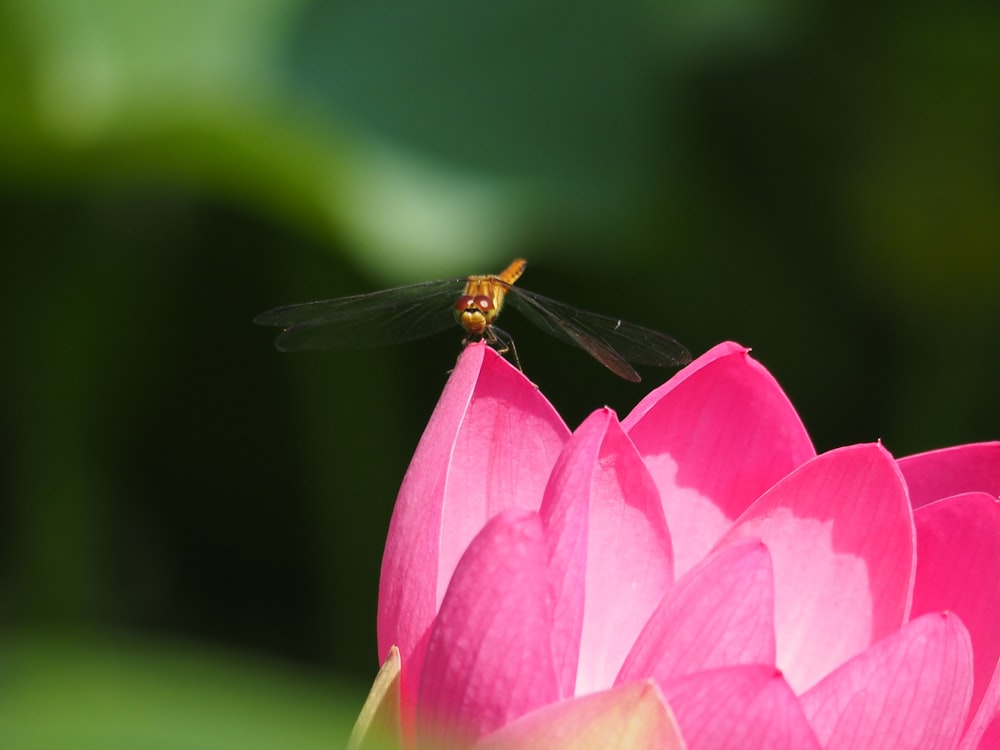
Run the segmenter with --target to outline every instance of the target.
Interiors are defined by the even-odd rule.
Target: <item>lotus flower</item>
[[[727,342],[708,352],[650,394],[622,421],[607,407],[594,413],[571,433],[537,388],[486,345],[466,346],[418,447],[402,486],[389,530],[380,586],[378,643],[387,660],[352,741],[360,747],[380,729],[405,748],[686,748],[693,750],[780,748],[969,750],[1000,747],[1000,443],[967,445],[896,460],[880,443],[847,446],[817,456],[800,419],[772,376],[741,347]]]

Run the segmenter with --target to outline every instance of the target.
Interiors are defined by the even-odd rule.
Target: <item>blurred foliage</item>
[[[309,746],[326,726],[297,712],[327,703],[340,716],[333,674],[355,686],[353,712],[378,665],[374,627],[381,548],[396,489],[458,348],[459,334],[384,350],[281,356],[251,318],[273,305],[361,292],[399,283],[493,271],[517,253],[532,261],[523,282],[529,289],[667,330],[697,353],[726,338],[746,343],[786,388],[820,449],[881,438],[896,455],[997,436],[999,393],[1000,171],[1000,7],[977,3],[876,4],[758,0],[503,3],[234,0],[212,3],[109,0],[10,0],[0,5],[0,312],[6,325],[0,381],[0,654],[17,668],[0,668],[0,747],[52,747],[58,733],[107,748],[136,731],[139,695],[163,712],[148,727],[175,720],[191,729],[132,745],[199,748],[216,735],[250,747]],[[525,369],[572,425],[604,403],[624,414],[644,393],[510,315]],[[216,672],[217,651],[282,657],[315,680],[257,672],[232,653]],[[88,713],[81,681],[91,669],[106,670],[115,708]],[[235,711],[246,719],[314,727],[301,736],[230,731]],[[34,633],[54,627],[99,633],[63,646]],[[122,628],[137,635],[123,650],[108,645]],[[46,726],[38,705],[52,691]],[[666,374],[643,371],[650,386]],[[195,689],[198,702],[173,700]]]
[[[11,634],[0,647],[0,720],[5,748],[71,748],[75,750],[198,749],[203,750],[342,747],[359,708],[352,694],[312,675],[302,675],[280,664],[224,653],[220,649],[198,650],[168,642],[142,643],[126,637],[94,637],[80,633]]]

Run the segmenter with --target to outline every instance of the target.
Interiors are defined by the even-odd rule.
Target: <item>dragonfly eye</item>
[[[454,309],[458,314],[476,312],[487,314],[494,309],[495,306],[491,297],[484,295],[478,295],[474,296],[468,295],[463,295],[457,301]]]

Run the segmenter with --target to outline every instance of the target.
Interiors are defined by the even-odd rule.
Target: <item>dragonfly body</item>
[[[506,301],[546,333],[582,349],[622,378],[636,382],[641,379],[631,363],[670,367],[689,363],[691,354],[678,342],[665,334],[611,317],[582,310],[513,285],[526,269],[526,261],[518,258],[499,274],[426,282],[360,295],[280,307],[256,316],[254,323],[283,327],[275,345],[284,351],[378,345],[413,340],[440,332],[457,322],[466,332],[465,342],[482,339],[502,352],[512,343],[493,324]]]
[[[480,337],[488,335],[489,330],[499,313],[508,290],[523,273],[526,267],[526,260],[517,259],[498,275],[469,276],[464,293],[457,301],[454,307],[456,321],[472,336]]]

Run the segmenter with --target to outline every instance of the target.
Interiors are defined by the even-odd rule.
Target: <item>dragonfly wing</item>
[[[667,367],[684,365],[691,361],[691,356],[685,347],[674,339],[657,331],[612,317],[579,309],[518,287],[510,286],[506,300],[535,324],[554,337],[581,348],[618,375],[636,383],[641,379],[630,363]]]
[[[286,329],[277,337],[276,346],[283,351],[375,346],[414,340],[432,335],[455,324],[452,304],[463,288],[465,279],[450,279],[416,284],[360,295],[280,307],[261,314],[254,319],[256,324],[278,326]]]

